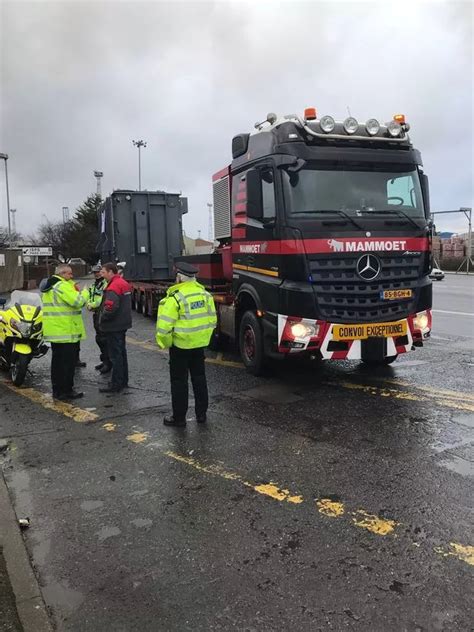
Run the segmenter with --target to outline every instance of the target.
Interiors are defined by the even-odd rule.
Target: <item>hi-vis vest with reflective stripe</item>
[[[45,340],[49,342],[60,343],[66,343],[77,342],[86,338],[86,334],[82,316],[82,309],[88,299],[88,291],[86,290],[79,292],[75,289],[74,282],[63,279],[58,277],[60,280],[48,290],[42,293],[43,313],[43,335]]]
[[[214,301],[211,295],[202,285],[195,281],[188,281],[173,286],[169,289],[165,298],[160,301],[158,311],[156,331],[156,341],[159,347],[164,348],[174,346],[184,349],[207,347],[217,322]]]

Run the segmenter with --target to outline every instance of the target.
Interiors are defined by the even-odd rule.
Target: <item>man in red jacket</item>
[[[99,323],[100,331],[105,335],[107,342],[107,348],[112,366],[112,379],[107,387],[99,389],[100,392],[109,393],[118,393],[128,386],[128,364],[126,348],[126,330],[132,326],[131,303],[131,287],[128,282],[119,275],[117,265],[113,263],[107,263],[102,266],[101,274],[108,283],[104,291],[104,295],[99,312]]]

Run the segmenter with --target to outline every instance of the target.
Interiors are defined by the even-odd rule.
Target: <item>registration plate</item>
[[[382,323],[356,324],[339,324],[333,325],[333,339],[338,341],[343,340],[359,340],[366,339],[370,337],[399,337],[407,334],[407,320],[401,320],[401,321]]]
[[[386,290],[381,292],[381,298],[385,300],[394,300],[407,298],[411,298],[413,295],[412,289],[398,289],[394,290]]]

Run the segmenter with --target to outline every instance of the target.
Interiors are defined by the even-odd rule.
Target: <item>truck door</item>
[[[234,194],[234,225],[239,231],[239,240],[234,241],[234,261],[237,268],[255,274],[269,277],[278,278],[277,230],[276,213],[275,178],[274,170],[271,165],[263,165],[234,176],[233,188]]]

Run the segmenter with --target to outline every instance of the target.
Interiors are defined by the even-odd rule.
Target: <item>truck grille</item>
[[[381,272],[374,281],[368,282],[361,279],[356,272],[356,265],[362,253],[355,256],[316,256],[310,260],[310,268],[317,302],[321,318],[336,322],[370,322],[395,320],[406,317],[414,308],[419,277],[421,273],[420,268],[423,262],[422,255],[400,256],[377,254],[382,264]],[[413,289],[413,295],[411,299],[391,300],[384,300],[380,298],[382,290]]]

